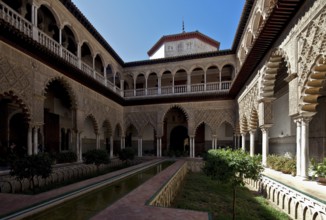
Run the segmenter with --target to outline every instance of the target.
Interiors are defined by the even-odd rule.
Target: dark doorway
[[[15,144],[15,150],[18,156],[22,157],[23,156],[27,154],[27,141],[28,125],[25,120],[24,115],[21,113],[17,113],[11,118],[10,123],[10,128],[9,126],[10,132],[10,144]]]
[[[60,136],[59,119],[59,115],[51,113],[47,111],[45,111],[44,114],[44,120],[45,124],[44,129],[44,137],[45,151],[52,153],[54,153],[59,152],[59,148],[60,144],[59,139],[60,141]]]
[[[177,151],[181,153],[188,150],[186,145],[188,145],[188,131],[186,127],[182,126],[177,126],[173,128],[170,134],[170,150],[177,152]]]
[[[205,150],[205,124],[203,123],[197,128],[196,132],[195,141],[195,156],[200,156]]]

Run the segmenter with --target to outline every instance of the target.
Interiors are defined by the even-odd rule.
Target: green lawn
[[[176,208],[187,209],[210,212],[214,220],[221,220],[232,219],[232,188],[224,184],[219,184],[215,181],[212,180],[203,173],[189,173],[185,180],[182,188],[174,202],[173,207]],[[251,191],[244,187],[237,187],[236,208],[236,219],[261,220],[278,220],[290,219],[287,215],[275,209],[262,197],[256,193]]]

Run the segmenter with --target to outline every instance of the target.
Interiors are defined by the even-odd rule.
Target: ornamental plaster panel
[[[0,56],[0,94],[8,93],[12,93],[17,96],[19,100],[23,101],[30,115],[31,121],[35,115],[35,112],[33,112],[33,94],[34,94],[33,89],[33,75],[30,67],[23,65],[17,60],[9,60],[8,57],[4,57]]]
[[[243,93],[241,96],[242,96],[240,101],[238,101],[239,103],[239,114],[241,117],[241,121],[245,120],[242,118],[246,118],[248,125],[250,124],[251,114],[253,110],[257,111],[258,109],[258,99],[259,95],[258,90],[259,92],[258,85],[258,79],[257,81],[256,79],[255,84],[252,85],[250,89],[246,90],[244,95]],[[243,128],[242,126],[241,130],[245,130],[244,126]]]
[[[140,111],[138,112],[133,112],[125,113],[124,118],[125,128],[128,128],[130,124],[131,125],[134,125],[137,130],[139,135],[141,136],[142,134],[143,129],[149,124],[152,125],[155,130],[157,130],[157,116],[156,112],[148,112]]]

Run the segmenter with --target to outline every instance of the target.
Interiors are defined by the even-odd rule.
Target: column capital
[[[312,116],[298,116],[294,118],[294,122],[298,124],[296,125],[303,123],[308,123],[312,120]]]
[[[262,132],[263,133],[267,133],[269,131],[270,127],[262,127],[260,128]]]
[[[268,132],[268,130],[274,125],[272,124],[265,124],[261,126],[260,127],[261,131],[264,132]]]
[[[249,130],[250,135],[251,134],[254,134],[256,131],[256,129],[253,129]]]
[[[262,103],[263,101],[263,103],[275,101],[274,100],[277,98],[273,97],[263,97],[259,99],[258,102],[258,103]]]

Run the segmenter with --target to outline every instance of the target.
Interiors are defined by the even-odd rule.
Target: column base
[[[309,177],[300,176],[296,176],[294,177],[298,180],[304,181],[308,181],[309,179]]]

